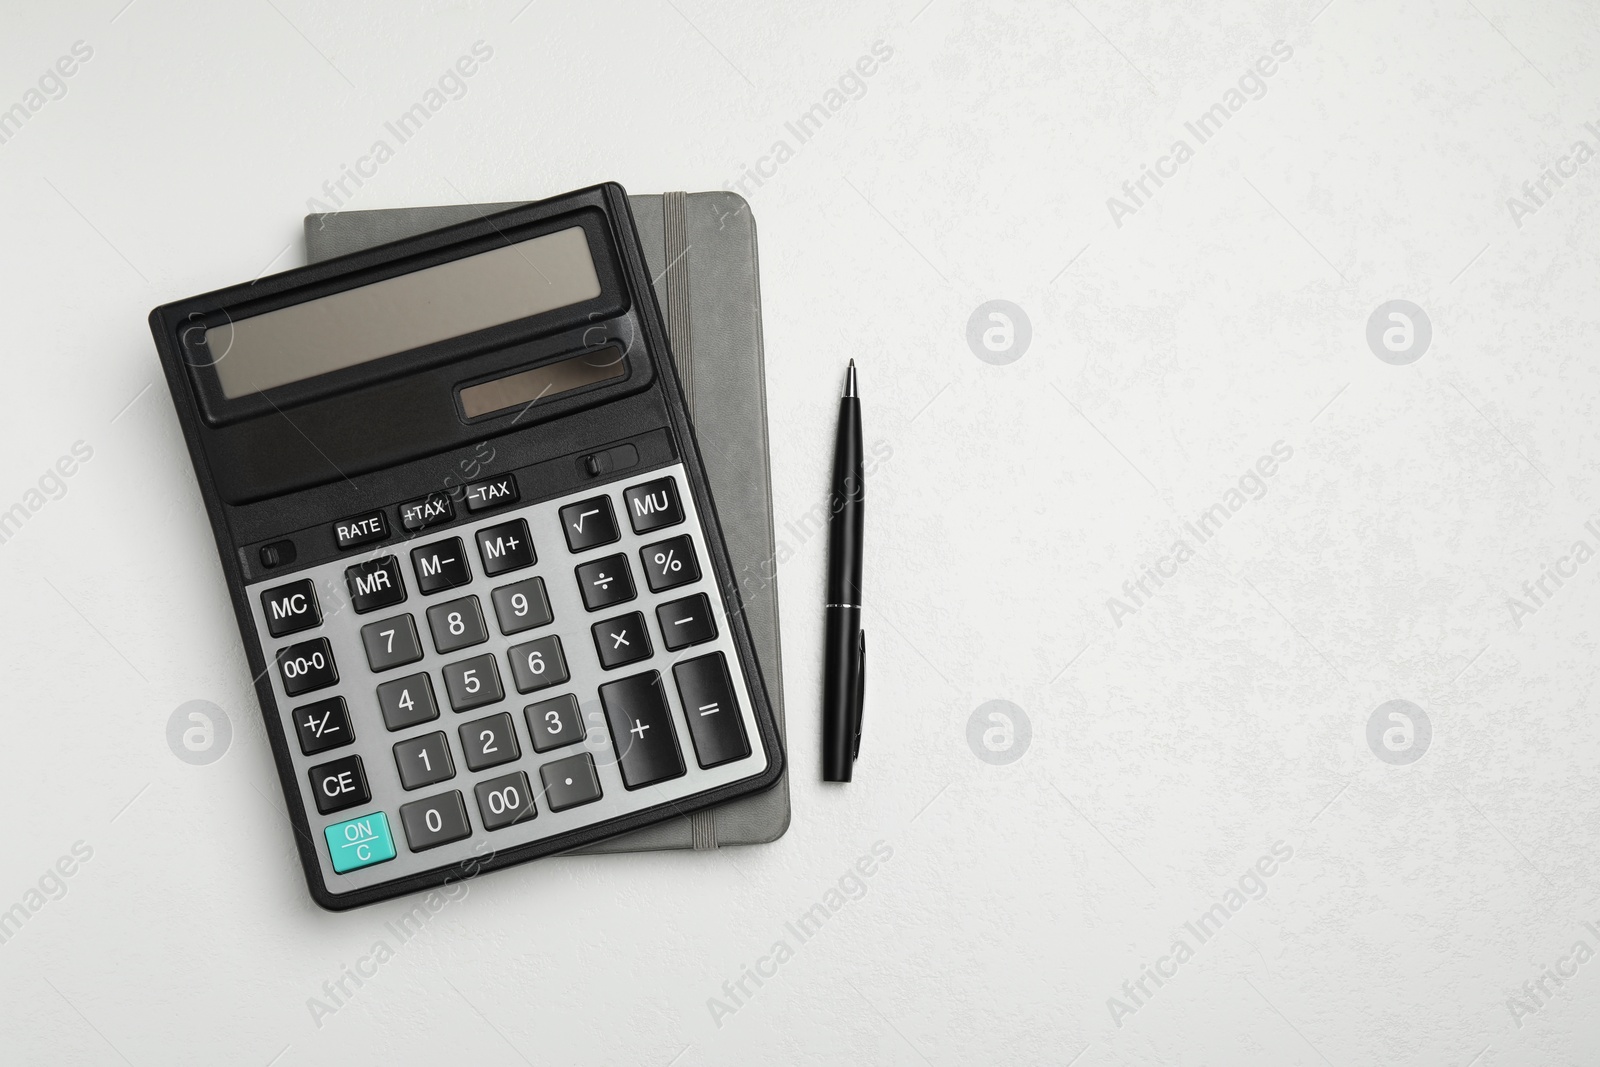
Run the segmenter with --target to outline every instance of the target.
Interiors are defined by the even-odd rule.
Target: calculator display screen
[[[206,338],[224,397],[233,399],[595,298],[602,290],[583,228],[574,227],[207,329]]]

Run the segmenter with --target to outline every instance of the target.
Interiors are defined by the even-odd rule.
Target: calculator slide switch
[[[324,833],[334,872],[341,874],[394,859],[396,853],[385,813],[380,811],[345,822],[326,826]]]
[[[327,638],[317,638],[277,650],[276,659],[285,693],[292,697],[334,685],[340,680]]]

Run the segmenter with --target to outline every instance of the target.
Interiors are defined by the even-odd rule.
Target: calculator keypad
[[[494,849],[512,848],[748,779],[767,766],[722,601],[703,551],[704,534],[678,465],[546,502],[520,504],[510,475],[478,484],[484,492],[454,500],[454,518],[433,521],[410,543],[391,541],[266,581],[246,589],[291,743],[291,754],[330,892],[339,893],[481,857],[492,832]],[[397,504],[344,521],[354,540],[383,524],[403,537]]]

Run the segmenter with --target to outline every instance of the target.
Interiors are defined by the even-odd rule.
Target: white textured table
[[[108,1],[9,7],[0,42],[0,189],[8,206],[0,279],[5,377],[0,482],[5,847],[0,852],[0,1059],[7,1063],[1043,1063],[1097,1065],[1592,1064],[1600,1054],[1596,640],[1600,635],[1600,313],[1595,232],[1600,184],[1600,18],[1585,4],[1306,2],[1208,5],[906,3],[353,3]],[[794,790],[793,829],[768,848],[544,861],[475,881],[456,894],[327,915],[305,893],[208,529],[143,319],[152,305],[301,263],[298,220],[308,210],[525,199],[611,178],[635,190],[741,188],[759,219]],[[802,523],[824,493],[840,372],[856,357],[877,464],[869,489],[870,694],[859,781],[841,790],[818,782],[819,609],[826,544]],[[191,700],[215,707],[209,764],[178,759],[167,726]]]

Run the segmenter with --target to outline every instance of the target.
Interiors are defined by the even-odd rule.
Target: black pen
[[[851,359],[839,411],[831,495],[826,613],[823,718],[823,779],[829,782],[849,782],[852,778],[853,764],[859,751],[864,694],[865,639],[861,624],[861,595],[864,504],[863,448],[855,366]]]

